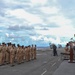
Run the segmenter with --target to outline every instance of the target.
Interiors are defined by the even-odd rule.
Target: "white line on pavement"
[[[56,61],[53,65],[52,63],[52,68],[56,63]]]
[[[45,54],[35,54],[38,55],[48,55],[44,53]]]
[[[44,75],[47,71],[48,70],[44,71],[41,75]]]
[[[43,55],[41,54],[36,54],[39,55]]]

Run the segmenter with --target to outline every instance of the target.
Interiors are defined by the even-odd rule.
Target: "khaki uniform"
[[[3,44],[2,46],[2,64],[5,64],[5,60],[6,48]]]
[[[8,46],[6,46],[6,62],[8,65],[9,61],[9,56],[10,58],[9,50]]]
[[[24,46],[24,52],[23,50],[24,54],[24,61],[26,58],[25,59],[25,54],[26,50],[25,52],[26,48]]]
[[[14,60],[15,56],[15,51],[13,47],[11,47],[10,52],[10,62],[11,66],[14,66],[14,62],[15,58]]]
[[[30,47],[28,45],[28,61],[30,61]]]
[[[21,50],[22,50],[22,64],[24,61],[24,56],[25,52],[23,47]]]
[[[25,50],[25,57],[26,61],[30,61],[28,59],[28,47],[26,47]]]
[[[68,53],[69,53],[70,49],[67,47],[65,47],[65,51],[63,52]]]
[[[0,46],[0,65],[2,65],[2,46]]]
[[[23,50],[21,46],[20,48],[20,61],[21,63],[25,61],[23,61],[23,57],[24,53],[23,55]]]
[[[34,48],[32,44],[31,51],[31,59],[34,59],[34,56],[33,58],[34,54]]]
[[[35,44],[34,51],[34,59],[36,59],[36,46]]]
[[[19,63],[19,57],[20,59],[19,52],[19,47],[17,47],[16,51],[16,55],[17,63]]]
[[[16,52],[17,58],[17,63],[20,64],[21,64],[22,58],[22,52],[20,47],[18,47]]]

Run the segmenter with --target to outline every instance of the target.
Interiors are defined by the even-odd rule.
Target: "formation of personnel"
[[[23,46],[25,45],[20,46],[18,43],[16,47],[15,44],[9,43],[5,44],[7,43],[3,43],[1,44],[0,45],[0,67],[1,65],[10,64],[12,66],[16,65],[15,64],[15,63],[20,64],[25,62],[25,61],[29,62],[28,61],[36,59],[36,45],[31,44],[33,45],[32,46],[28,45],[30,46]]]

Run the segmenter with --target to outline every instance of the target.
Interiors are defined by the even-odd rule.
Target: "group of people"
[[[32,45],[34,44],[27,46],[22,45],[22,46],[18,44],[17,45],[16,47],[14,43],[13,45],[11,42],[6,44],[4,41],[1,45],[0,43],[0,67],[1,65],[10,64],[12,66],[16,65],[15,64],[15,63],[20,64],[26,62],[24,61],[28,61],[36,59],[36,45]]]

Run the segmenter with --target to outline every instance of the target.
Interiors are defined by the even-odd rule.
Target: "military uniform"
[[[30,44],[28,47],[28,61],[30,61]]]
[[[2,65],[2,46],[0,44],[0,65]]]
[[[25,58],[27,62],[28,60],[28,46],[26,46],[25,49]]]
[[[18,46],[16,53],[17,57],[17,63],[20,64],[21,64],[22,58],[22,53],[21,46]]]
[[[34,51],[34,59],[36,59],[36,46],[35,44]]]
[[[24,47],[23,45],[21,51],[22,49],[22,63],[24,63],[24,58],[25,50],[24,52]]]
[[[58,54],[57,53],[57,49],[56,51],[57,47],[54,43],[53,45],[53,56],[57,56]]]
[[[31,51],[31,59],[34,59],[34,56],[33,58],[34,54],[34,48],[32,44]]]
[[[15,58],[14,60],[15,56],[15,50],[13,46],[12,46],[10,50],[10,62],[11,66],[14,66],[14,62]]]
[[[16,55],[17,63],[19,64],[20,63],[19,60],[20,59],[19,52],[19,46],[18,46],[16,51]]]
[[[25,62],[23,60],[23,50],[21,45],[20,48],[20,63],[21,63]]]
[[[2,43],[2,64],[5,64],[5,58],[6,50],[5,43]]]
[[[26,48],[24,46],[24,52],[23,50],[24,54],[24,61],[26,58],[25,59],[25,54],[26,50],[25,52]]]
[[[27,60],[27,46],[25,46],[25,60]]]

